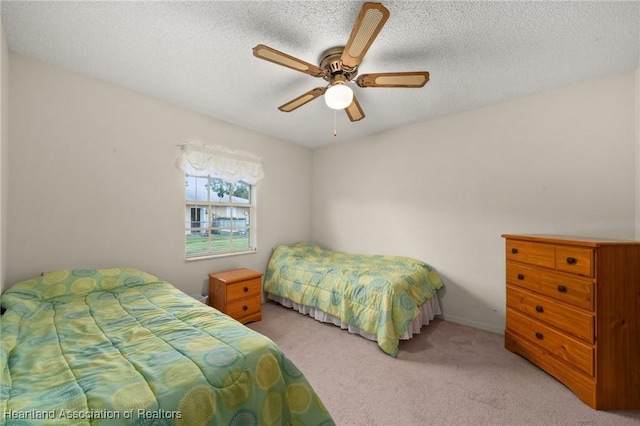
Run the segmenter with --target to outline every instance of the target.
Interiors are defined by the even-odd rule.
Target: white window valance
[[[232,150],[219,145],[207,145],[198,141],[185,143],[180,145],[182,151],[175,165],[189,175],[209,175],[217,177],[228,183],[234,183],[243,181],[250,185],[254,185],[264,178],[263,165],[262,158],[248,152],[236,150]]]

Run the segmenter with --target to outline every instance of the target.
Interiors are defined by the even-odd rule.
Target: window
[[[185,173],[186,180],[184,229],[185,233],[185,252],[187,260],[217,256],[252,252],[256,251],[256,186],[264,177],[262,159],[249,152],[231,150],[221,146],[211,146],[195,141],[181,145],[181,153],[175,165]]]
[[[253,230],[255,211],[253,200],[254,187],[244,182],[228,183],[221,179],[209,176],[194,176],[186,174],[186,222],[185,245],[187,258],[207,257],[217,255],[255,251],[255,244],[252,238],[255,234]]]

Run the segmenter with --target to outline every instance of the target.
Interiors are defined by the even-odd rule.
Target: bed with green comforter
[[[0,423],[11,425],[118,425],[334,425],[331,417],[304,376],[273,342],[216,310],[197,301],[159,278],[135,269],[104,269],[100,270],[61,270],[16,284],[2,295],[1,340]]]
[[[311,243],[299,243],[292,245],[280,245],[273,251],[265,277],[264,287],[269,298],[307,314],[311,308],[314,318],[325,321],[317,315],[318,311],[329,316],[334,324],[342,326],[377,341],[382,350],[392,356],[397,356],[399,341],[407,332],[415,323],[427,303],[435,307],[436,314],[440,313],[435,292],[444,286],[441,278],[435,269],[421,261],[409,257],[353,254],[328,250]],[[417,324],[417,329],[429,320]]]

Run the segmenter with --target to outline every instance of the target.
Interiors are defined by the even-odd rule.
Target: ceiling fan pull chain
[[[337,110],[334,109],[334,129],[333,136],[336,137],[337,135],[337,131],[336,118]]]

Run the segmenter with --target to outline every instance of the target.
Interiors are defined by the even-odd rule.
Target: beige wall
[[[636,232],[637,150],[634,76],[633,72],[409,126],[364,139],[315,150],[313,154],[313,238],[318,243],[333,249],[353,252],[408,255],[430,263],[443,275],[447,286],[441,295],[445,318],[496,331],[503,331],[505,314],[504,247],[501,233],[558,233],[634,239]]]
[[[364,253],[404,254],[425,260],[440,270],[448,285],[441,298],[447,319],[501,332],[504,326],[504,247],[501,232],[550,232],[640,239],[640,121],[637,114],[640,103],[640,72],[625,74],[402,128],[361,140],[333,145],[314,152],[15,54],[7,55],[3,40],[2,73],[2,221],[2,242],[8,247],[1,257],[6,286],[51,269],[126,266],[138,267],[165,278],[187,292],[201,292],[208,272],[235,267],[265,268],[273,245],[310,239],[329,248]],[[258,254],[186,263],[183,259],[183,178],[173,164],[179,152],[175,144],[194,139],[254,152],[265,159],[266,180],[259,186]],[[7,61],[10,66],[11,126],[7,137]],[[7,167],[9,147],[11,151],[11,169]]]
[[[202,290],[209,272],[241,267],[265,270],[273,246],[310,238],[311,153],[308,149],[275,139],[47,64],[11,53],[10,69],[11,119],[10,137],[11,159],[8,219],[7,281],[10,285],[48,270],[124,266],[137,267],[166,279],[185,291],[197,293]],[[184,176],[174,165],[179,153],[177,144],[195,139],[247,151],[263,157],[266,177],[258,186],[258,253],[190,262],[184,261]]]
[[[6,280],[7,222],[8,190],[8,178],[9,168],[8,151],[9,139],[8,132],[9,124],[8,119],[9,97],[9,53],[2,24],[0,21],[0,294],[6,286],[5,282]]]

